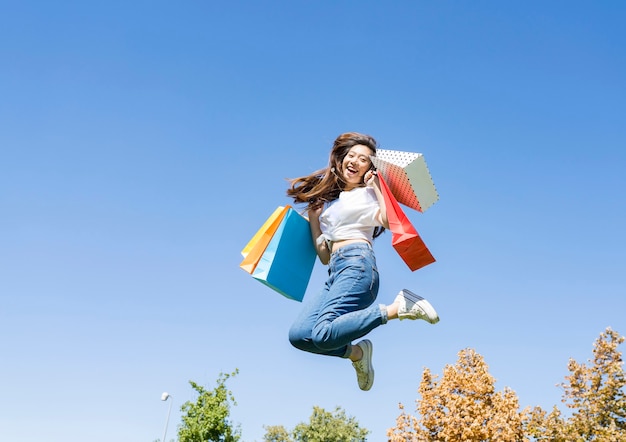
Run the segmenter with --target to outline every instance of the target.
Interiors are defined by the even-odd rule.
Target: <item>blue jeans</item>
[[[323,289],[319,294],[305,297],[302,310],[289,332],[289,340],[294,347],[308,352],[346,358],[350,356],[352,341],[362,337],[375,328],[387,322],[387,311],[383,305],[373,305],[378,293],[379,285],[379,277],[374,254],[371,246],[367,243],[354,243],[344,246],[332,253],[329,264],[329,277]]]

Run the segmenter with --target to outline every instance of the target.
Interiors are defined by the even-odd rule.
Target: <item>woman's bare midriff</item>
[[[332,243],[332,252],[334,252],[343,247],[349,244],[358,243],[365,243],[369,244],[370,243],[366,240],[362,239],[345,239],[347,240],[342,240],[336,241]]]

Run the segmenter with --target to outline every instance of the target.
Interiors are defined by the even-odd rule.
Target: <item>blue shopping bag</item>
[[[302,301],[315,263],[316,252],[313,244],[308,220],[290,207],[269,243],[251,276],[286,297],[298,301]]]

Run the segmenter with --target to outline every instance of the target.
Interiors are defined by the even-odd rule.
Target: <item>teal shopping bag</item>
[[[256,279],[286,297],[298,301],[302,301],[315,263],[316,252],[313,244],[308,220],[290,207],[264,252],[252,275]]]

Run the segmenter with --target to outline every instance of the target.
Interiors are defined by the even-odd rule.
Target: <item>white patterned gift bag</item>
[[[421,153],[408,152],[393,150],[377,149],[376,156],[371,157],[373,164],[383,176],[391,191],[398,201],[406,206],[422,212],[426,211],[429,207],[437,201],[439,197],[423,156]]]

